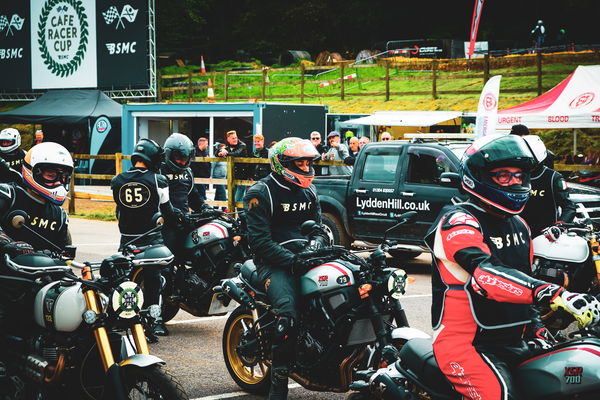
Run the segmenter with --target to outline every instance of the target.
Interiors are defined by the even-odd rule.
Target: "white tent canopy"
[[[358,125],[396,126],[425,127],[434,125],[457,118],[462,116],[462,112],[454,111],[377,111],[371,115],[342,122],[341,125],[349,124]]]
[[[497,117],[497,129],[510,129],[513,124],[523,124],[530,128],[539,129],[600,128],[600,65],[592,66],[579,66],[575,71],[559,84],[547,92],[536,98],[520,105],[499,111]]]

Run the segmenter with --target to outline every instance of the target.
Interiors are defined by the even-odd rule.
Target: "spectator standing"
[[[360,149],[366,144],[370,142],[370,138],[366,136],[362,136],[359,140],[359,149]]]
[[[344,144],[340,142],[340,136],[339,132],[335,131],[331,131],[328,135],[329,146],[330,145],[329,149],[326,153],[322,155],[322,160],[339,161],[343,161],[349,156],[349,152],[348,147]],[[345,166],[334,166],[329,166],[329,175],[348,175],[352,172],[352,167],[344,165]]]
[[[217,179],[227,179],[227,164],[224,160],[223,162],[216,162],[212,163],[212,178]],[[214,201],[227,201],[227,196],[226,185],[222,184],[214,184],[215,192]],[[215,143],[215,154],[218,155],[222,149],[224,149],[226,145],[223,143]]]
[[[359,139],[355,137],[351,137],[349,140],[349,156],[344,159],[344,162],[348,165],[354,165],[356,158],[358,155],[360,149],[359,144]]]
[[[392,137],[390,133],[386,131],[383,131],[381,135],[381,141],[387,141],[392,140]]]
[[[208,162],[193,162],[191,166],[194,178],[210,178],[211,174],[211,164]],[[209,157],[208,146],[208,139],[204,137],[200,137],[197,141],[196,152],[196,157]],[[206,194],[207,184],[201,183],[195,185],[196,189],[200,196],[203,201],[207,200]]]
[[[538,20],[536,26],[532,29],[531,33],[532,37],[535,42],[535,46],[537,50],[540,48],[544,45],[545,35],[546,30],[543,24],[543,20]]]
[[[42,130],[36,130],[33,144],[31,145],[34,146],[43,142],[44,140],[44,134]]]
[[[239,140],[235,130],[231,130],[226,133],[226,144],[217,154],[218,157],[225,157],[229,156],[234,157],[247,157],[247,152],[245,143]],[[234,170],[234,179],[247,179],[246,173],[247,167],[243,164],[236,164]],[[235,202],[242,202],[246,187],[241,185],[234,188],[234,196]]]
[[[313,145],[316,149],[320,156],[326,152],[325,146],[322,142],[321,134],[317,131],[312,131],[310,134],[310,140]],[[315,176],[319,176],[325,173],[325,171],[328,168],[316,165],[313,167],[315,171]]]
[[[253,137],[254,149],[251,157],[257,158],[261,158],[268,159],[268,150],[264,146],[264,135],[258,134]],[[257,181],[269,175],[270,171],[270,164],[255,164],[253,173],[251,177],[252,180]]]

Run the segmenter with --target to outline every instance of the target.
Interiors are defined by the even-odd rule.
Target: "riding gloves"
[[[577,321],[580,328],[590,325],[594,325],[600,322],[600,301],[594,297],[588,294],[574,293],[568,291],[562,287],[554,284],[548,284],[539,288],[536,292],[536,302],[541,303],[548,301],[552,310],[555,311],[561,309],[571,314]]]

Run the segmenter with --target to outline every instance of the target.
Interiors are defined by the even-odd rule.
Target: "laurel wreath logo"
[[[43,7],[38,25],[38,39],[39,49],[42,55],[44,62],[48,67],[52,73],[60,77],[67,77],[77,70],[81,63],[87,47],[88,39],[88,24],[86,16],[84,12],[85,10],[80,0],[49,0]],[[54,6],[60,3],[66,3],[72,6],[75,10],[78,16],[80,23],[80,41],[78,49],[75,55],[71,61],[65,64],[60,64],[53,60],[48,50],[45,35],[45,28],[49,14]]]

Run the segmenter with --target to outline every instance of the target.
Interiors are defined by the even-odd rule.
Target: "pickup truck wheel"
[[[389,254],[394,258],[400,260],[406,260],[413,259],[421,255],[423,253],[421,252],[401,250],[388,250]]]
[[[322,221],[325,226],[326,230],[328,230],[333,239],[334,244],[342,246],[347,248],[350,244],[350,239],[345,231],[344,227],[339,218],[334,215],[330,213],[322,213]]]

